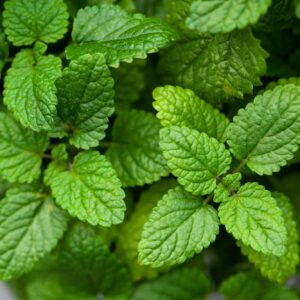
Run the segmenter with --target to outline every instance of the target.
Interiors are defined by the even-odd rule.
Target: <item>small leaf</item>
[[[245,244],[252,247],[255,250],[267,254],[279,256],[283,255],[285,251],[287,239],[287,233],[281,211],[274,198],[272,198],[271,193],[262,186],[255,182],[253,183],[247,183],[240,188],[236,195],[233,195],[229,201],[222,202],[219,208],[219,216],[222,224],[224,224],[228,232],[233,234],[236,239],[240,240]]]
[[[193,267],[194,268],[187,268],[176,270],[172,272],[162,276],[155,280],[144,283],[138,286],[132,297],[132,300],[167,300],[200,299],[204,299],[205,295],[209,293],[211,284],[205,274],[197,268]]]
[[[66,6],[62,0],[11,0],[5,1],[4,5],[5,9],[3,13],[3,24],[9,40],[16,46],[29,45],[37,41],[42,41],[46,43],[52,43],[62,38],[67,31],[68,21],[68,14]]]
[[[240,186],[240,182],[242,177],[241,173],[232,173],[234,174],[229,174],[222,178],[220,183],[219,183],[214,191],[214,202],[218,203],[219,202],[226,202],[224,201],[230,200],[232,193],[236,193],[239,190]]]
[[[101,155],[96,151],[84,151],[76,155],[70,170],[64,170],[58,165],[54,165],[57,169],[55,173],[48,182],[51,186],[52,192],[58,204],[69,212],[73,216],[78,218],[83,221],[86,221],[93,225],[111,226],[113,224],[118,224],[122,222],[124,217],[125,205],[123,199],[125,195],[115,171],[105,157]]]
[[[10,182],[30,183],[31,182],[39,177],[42,160],[41,158],[48,145],[48,139],[46,133],[37,133],[24,128],[9,115],[2,112],[0,112],[0,173],[2,177]]]
[[[161,142],[160,143],[164,155],[167,160],[168,166],[173,174],[178,177],[179,183],[183,185],[186,190],[196,195],[203,195],[211,193],[216,188],[216,178],[225,173],[230,168],[231,159],[229,151],[225,149],[224,145],[218,142],[215,138],[211,138],[205,133],[201,133],[195,130],[184,127],[173,126],[165,128],[160,131]]]
[[[76,44],[67,47],[66,52],[69,59],[77,58],[84,54],[103,53],[108,64],[114,66],[118,66],[120,61],[131,62],[133,58],[146,58],[147,53],[157,52],[158,48],[162,48],[167,46],[178,36],[173,30],[158,20],[153,18],[146,18],[140,14],[136,14],[132,15],[123,10],[119,6],[113,5],[98,5],[100,6],[87,7],[79,11],[75,19],[72,33],[72,37]]]
[[[112,135],[112,145],[105,154],[111,162],[124,186],[132,186],[148,184],[158,180],[163,176],[167,176],[166,163],[159,146],[159,133],[160,125],[157,119],[152,114],[141,111],[133,110],[128,110],[119,114],[113,126]]]
[[[57,57],[50,55],[45,56],[41,54],[47,49],[43,44],[38,43],[33,50],[26,49],[19,52],[14,59],[11,67],[7,72],[5,79],[4,102],[23,126],[28,127],[36,131],[45,130],[49,130],[53,128],[56,115],[56,109],[57,99],[55,93],[56,91],[54,82],[61,74],[61,60]]]
[[[262,49],[258,40],[254,38],[250,29],[246,29],[241,31],[234,31],[227,34],[196,36],[192,38],[183,40],[173,45],[160,55],[159,69],[166,84],[178,85],[187,88],[191,89],[204,100],[214,104],[219,105],[224,102],[232,101],[236,98],[243,99],[245,94],[252,94],[254,86],[261,86],[260,76],[264,75],[266,71],[266,64],[265,60],[268,55],[266,51]]]
[[[62,236],[67,224],[67,218],[63,211],[56,207],[50,197],[39,190],[29,186],[25,186],[18,188],[13,188],[8,191],[5,198],[0,201],[0,279],[6,280],[18,277],[24,273],[30,271],[39,260],[53,249]]]
[[[113,87],[114,83],[109,70],[105,62],[103,55],[99,54],[95,54],[91,55],[87,54],[71,62],[68,68],[65,68],[61,77],[56,82],[58,102],[58,114],[71,132],[70,143],[79,148],[87,149],[98,146],[100,140],[105,137],[105,130],[108,126],[108,117],[114,112],[114,92]]]
[[[278,193],[273,193],[272,196],[276,201],[278,206],[281,210],[284,221],[285,226],[287,233],[287,242],[284,254],[280,257],[273,255],[266,255],[262,253],[256,251],[250,247],[245,245],[240,241],[238,243],[242,250],[243,254],[248,256],[249,260],[254,263],[257,268],[261,271],[262,275],[266,276],[271,280],[283,284],[288,278],[296,273],[296,267],[299,262],[299,249],[298,242],[299,240],[297,226],[294,220],[293,208],[288,198],[282,194]]]
[[[220,0],[194,0],[190,7],[186,22],[190,29],[195,29],[201,33],[208,33],[206,32],[214,33],[229,32],[236,28],[242,29],[249,24],[255,24],[261,15],[265,13],[271,4],[271,0],[248,0],[242,1],[230,0],[226,1]]]
[[[161,121],[161,123],[165,128],[173,125],[189,127],[191,129],[195,129],[201,132],[205,132],[210,136],[223,141],[226,128],[229,123],[228,119],[224,115],[207,103],[196,96],[193,91],[179,87],[169,86],[155,88],[153,92],[153,98],[156,100],[153,104],[154,108],[158,111],[157,116]]]
[[[142,238],[139,244],[139,259],[142,264],[149,265],[153,267],[159,267],[181,263],[195,254],[201,252],[203,248],[208,247],[215,239],[219,231],[219,223],[217,213],[213,207],[204,203],[201,199],[184,191],[181,186],[171,190],[159,201],[157,206],[152,212],[147,223],[145,224],[142,235]]]
[[[230,149],[236,158],[244,161],[251,170],[261,175],[265,174],[269,175],[280,170],[280,167],[286,165],[287,161],[293,158],[294,152],[297,151],[300,140],[300,119],[298,111],[300,110],[300,88],[290,84],[279,86],[273,90],[266,91],[265,93],[256,97],[253,103],[249,103],[245,109],[239,110],[238,114],[228,128],[227,136]]]

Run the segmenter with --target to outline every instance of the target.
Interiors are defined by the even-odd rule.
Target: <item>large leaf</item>
[[[101,6],[87,7],[79,11],[75,19],[72,34],[72,38],[76,44],[69,46],[66,50],[68,58],[73,59],[87,53],[93,53],[100,52],[104,54],[108,65],[118,66],[120,61],[130,62],[134,58],[145,58],[148,53],[158,52],[158,48],[167,47],[176,37],[176,33],[170,28],[156,19],[146,18],[140,14],[132,15],[123,10],[119,6],[111,5],[99,5]]]
[[[71,215],[89,223],[93,225],[99,224],[103,226],[109,226],[123,222],[125,206],[123,199],[125,195],[121,187],[121,183],[117,176],[115,171],[105,157],[101,155],[96,151],[84,151],[76,155],[70,170],[63,169],[63,167],[55,162],[52,163],[54,168],[49,167],[52,173],[51,178],[47,180],[51,187],[52,191],[57,203],[63,208],[67,210]]]
[[[141,111],[133,110],[128,110],[119,114],[114,124],[112,134],[112,143],[106,155],[116,170],[124,186],[130,186],[143,185],[146,183],[151,183],[160,179],[161,176],[167,176],[166,163],[159,146],[159,133],[160,125],[157,119],[152,114]]]
[[[161,55],[160,64],[160,72],[162,73],[167,84],[173,84],[192,89],[205,100],[217,104],[227,101],[231,101],[235,98],[243,98],[245,94],[251,94],[253,90],[253,86],[261,85],[260,77],[266,72],[266,64],[265,60],[267,53],[261,48],[258,40],[254,38],[249,28],[242,31],[234,31],[228,34],[208,35],[193,38],[188,40],[184,40],[172,46]]]
[[[113,112],[114,108],[114,104],[113,100],[114,92],[113,88],[114,82],[106,65],[104,56],[100,54],[95,54],[91,55],[87,54],[71,62],[68,68],[64,69],[62,77],[57,80],[56,85],[58,92],[58,113],[62,120],[69,129],[71,134],[70,143],[79,148],[87,149],[98,145],[100,140],[104,138],[105,134],[105,130],[108,126],[108,118]]]
[[[137,287],[132,297],[132,300],[180,300],[187,299],[192,300],[196,299],[202,300],[210,290],[210,283],[208,279],[203,272],[196,268],[186,268],[184,269],[176,270],[159,278],[155,280],[144,283]]]
[[[257,183],[247,183],[241,187],[237,193],[224,202],[223,201],[219,207],[219,215],[221,223],[225,225],[227,231],[233,234],[236,239],[240,240],[245,244],[252,247],[255,250],[266,254],[270,254],[280,256],[285,253],[287,238],[287,232],[284,224],[284,220],[280,209],[277,205],[276,200],[272,198],[271,193],[262,186]]]
[[[171,126],[163,129],[160,132],[161,139],[160,144],[167,162],[168,166],[173,174],[178,177],[179,183],[183,185],[186,190],[196,195],[203,195],[211,193],[215,189],[217,177],[225,173],[230,168],[231,158],[229,151],[225,149],[224,145],[220,143],[214,138],[209,137],[206,133],[201,133],[193,129],[186,127]]]
[[[245,109],[241,109],[228,128],[228,143],[233,154],[252,170],[260,175],[267,174],[269,175],[280,170],[280,167],[284,166],[293,156],[297,149],[300,142],[300,119],[299,115],[300,105],[300,88],[290,84],[286,84],[265,92],[265,93],[256,97],[253,103],[248,104]]]
[[[61,74],[61,60],[57,57],[50,55],[46,56],[42,55],[46,50],[45,45],[37,43],[33,50],[28,49],[20,51],[14,59],[11,67],[8,71],[5,79],[4,102],[8,107],[20,121],[24,127],[29,127],[35,131],[46,130],[50,130],[54,125],[56,110],[57,98],[55,94],[56,90],[54,82]]]
[[[198,98],[193,91],[179,87],[169,86],[155,88],[153,92],[153,97],[156,101],[153,104],[154,108],[158,111],[157,116],[160,119],[163,126],[168,127],[173,125],[184,126],[206,133],[210,136],[220,140],[224,139],[224,134],[229,121],[225,116],[216,109],[215,109],[208,103]]]
[[[24,128],[9,115],[3,112],[0,112],[0,173],[2,177],[11,182],[28,183],[39,177],[41,171],[42,155],[48,145],[48,139],[46,133],[37,133]]]
[[[296,267],[299,262],[299,252],[298,239],[299,241],[297,226],[294,220],[293,207],[292,207],[288,198],[282,194],[278,193],[273,193],[272,196],[276,201],[278,206],[281,210],[283,216],[286,229],[287,233],[287,242],[284,254],[280,257],[272,255],[266,255],[262,253],[256,251],[250,247],[245,245],[241,242],[237,242],[241,247],[243,254],[247,255],[250,261],[254,263],[256,267],[260,270],[263,275],[267,277],[271,280],[276,282],[283,283],[291,276],[296,273]]]
[[[207,32],[214,33],[229,32],[236,28],[243,28],[250,24],[256,23],[260,16],[266,12],[272,1],[270,0],[229,0],[225,1],[221,0],[194,0],[190,6],[186,22],[191,29],[196,29],[198,32],[203,33]]]
[[[52,250],[62,236],[67,224],[67,218],[64,212],[55,206],[51,198],[38,189],[27,186],[10,189],[7,193],[5,198],[0,201],[0,278],[6,280],[17,277],[33,268],[38,261]]]
[[[29,45],[37,41],[42,41],[48,43],[52,43],[63,37],[64,33],[66,33],[68,24],[68,15],[67,8],[63,1],[64,0],[10,0],[5,2],[5,10],[3,14],[4,19],[3,22],[8,39],[16,46]]]
[[[215,239],[219,231],[219,223],[216,210],[211,206],[203,202],[202,199],[185,192],[182,187],[178,187],[169,191],[158,203],[157,207],[155,207],[150,215],[149,219],[144,226],[142,234],[142,238],[139,244],[139,259],[142,264],[149,265],[156,267],[171,265],[184,262],[185,260],[202,251],[202,249],[208,247]]]

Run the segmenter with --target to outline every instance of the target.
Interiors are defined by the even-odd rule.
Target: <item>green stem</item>
[[[240,171],[245,165],[247,161],[246,159],[245,159],[241,161],[240,164],[230,173],[236,173]]]
[[[213,194],[210,194],[209,197],[208,195],[204,201],[203,205],[205,205],[209,203],[213,198]]]

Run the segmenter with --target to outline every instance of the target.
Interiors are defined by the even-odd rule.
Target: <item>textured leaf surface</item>
[[[185,192],[181,186],[171,190],[159,201],[157,206],[152,212],[147,223],[145,225],[142,234],[142,238],[139,244],[139,259],[142,264],[149,265],[156,267],[171,265],[184,262],[185,260],[202,251],[202,249],[208,247],[210,243],[214,241],[219,231],[219,223],[217,213],[213,207],[203,203],[202,199]]]
[[[3,22],[8,39],[16,46],[29,45],[37,41],[42,41],[47,43],[51,43],[55,42],[63,37],[67,30],[68,22],[68,14],[66,6],[62,0],[10,0],[5,2],[5,10],[3,14],[4,19]]]
[[[184,269],[178,270],[160,277],[158,279],[144,283],[138,286],[132,297],[132,300],[167,300],[200,299],[204,298],[205,294],[209,292],[210,288],[210,283],[205,274],[196,268],[186,268]]]
[[[298,240],[299,240],[297,228],[296,223],[294,220],[293,207],[292,207],[288,198],[282,194],[278,193],[273,193],[272,196],[276,201],[278,206],[281,210],[284,221],[285,226],[287,233],[287,241],[286,248],[283,255],[279,257],[272,255],[266,255],[261,253],[254,250],[250,247],[245,245],[241,242],[237,242],[241,247],[243,254],[247,255],[250,261],[254,263],[256,267],[260,270],[263,275],[267,277],[271,280],[282,284],[291,276],[296,273],[296,267],[299,262],[299,253]]]
[[[165,128],[160,131],[160,135],[161,139],[160,144],[167,162],[168,166],[173,174],[178,177],[179,183],[183,185],[186,190],[196,195],[203,195],[211,193],[216,188],[216,178],[226,172],[230,168],[231,159],[229,151],[225,149],[224,145],[218,142],[215,138],[211,138],[205,133],[201,133],[195,130],[184,127],[173,126]]]
[[[41,158],[48,145],[48,139],[46,133],[36,133],[30,130],[24,128],[10,116],[0,111],[0,173],[2,177],[11,182],[28,183],[39,177],[42,160]]]
[[[232,193],[236,193],[239,190],[240,186],[240,182],[242,177],[241,173],[232,173],[234,174],[229,174],[222,178],[220,183],[219,183],[214,191],[214,201],[218,203],[218,202],[222,202],[230,200]]]
[[[247,183],[242,186],[236,194],[232,196],[230,200],[222,203],[219,207],[219,216],[222,224],[224,224],[228,232],[233,234],[236,239],[240,240],[245,244],[252,247],[255,250],[266,254],[270,254],[280,256],[284,254],[287,240],[287,234],[282,214],[280,209],[277,205],[276,200],[272,198],[271,193],[262,186],[257,183]]]
[[[51,198],[37,189],[25,186],[23,187],[10,189],[7,193],[5,198],[0,202],[0,278],[6,280],[18,277],[22,274],[31,270],[37,261],[50,252],[55,246],[57,242],[62,236],[67,224],[67,219],[65,213],[55,206]]]
[[[206,132],[209,136],[214,137],[219,140],[223,139],[226,128],[229,122],[227,118],[221,113],[210,105],[196,96],[193,91],[179,87],[169,86],[155,88],[153,92],[153,98],[156,100],[153,104],[154,108],[158,111],[157,116],[160,119],[163,126],[168,127],[173,125],[189,127],[191,129],[195,129],[201,132]]]
[[[67,210],[71,215],[89,223],[93,225],[111,226],[113,224],[117,224],[122,222],[124,217],[125,205],[123,199],[125,195],[121,187],[121,183],[117,176],[115,171],[105,157],[101,155],[96,151],[84,151],[75,156],[71,169],[63,171],[60,169],[50,182],[52,191],[57,203],[63,208]]]
[[[284,166],[288,160],[293,159],[293,154],[298,149],[298,145],[300,141],[300,119],[299,115],[300,105],[300,88],[293,85],[284,85],[276,88],[256,97],[253,103],[248,104],[245,109],[241,109],[228,128],[228,143],[232,152],[236,158],[244,161],[251,170],[261,175],[265,173],[269,175],[280,170],[280,167]]]
[[[253,86],[261,85],[260,77],[266,72],[266,64],[265,60],[267,53],[261,48],[258,40],[254,38],[249,28],[242,31],[233,31],[232,33],[220,35],[208,35],[187,40],[182,41],[172,46],[161,55],[160,64],[160,71],[163,75],[167,84],[175,84],[183,87],[192,89],[198,95],[207,101],[217,104],[226,101],[231,101],[235,98],[243,98],[243,94],[251,94],[253,90]]]
[[[63,73],[61,78],[57,80],[56,85],[58,91],[57,95],[58,99],[58,114],[65,123],[71,133],[70,143],[79,148],[87,149],[90,147],[96,147],[101,139],[105,136],[104,130],[108,127],[108,117],[113,113],[114,107],[114,92],[113,88],[114,82],[106,65],[104,56],[100,54],[95,54],[91,55],[87,54],[71,62],[68,68],[64,69]]]
[[[167,47],[176,37],[176,33],[166,25],[161,23],[158,19],[146,18],[140,14],[131,15],[117,6],[111,5],[100,5],[102,6],[88,7],[79,11],[75,19],[72,33],[72,37],[76,44],[69,46],[66,50],[68,58],[73,59],[87,53],[93,53],[100,52],[104,54],[108,64],[116,66],[122,61],[130,62],[134,58],[145,58],[148,53],[158,52],[158,48]]]
[[[147,191],[143,192],[128,222],[124,223],[118,238],[119,253],[121,253],[131,274],[133,281],[137,281],[145,277],[150,278],[155,277],[159,271],[157,268],[151,268],[148,266],[139,265],[138,260],[138,244],[141,238],[143,227],[148,219],[151,212],[158,202],[169,189],[174,188],[177,184],[176,180],[172,179],[164,179],[152,185]]]
[[[8,107],[21,122],[23,126],[28,127],[36,131],[45,130],[50,130],[54,125],[54,121],[56,114],[56,109],[57,99],[55,93],[56,91],[54,82],[61,74],[61,62],[59,58],[52,55],[45,56],[41,54],[47,49],[43,45],[38,44],[33,50],[22,50],[18,53],[13,61],[12,66],[8,71],[5,79],[4,102]]]
[[[271,0],[230,0],[226,1],[220,0],[196,0],[191,4],[186,21],[187,25],[192,29],[196,29],[199,33],[204,33],[208,32],[213,33],[229,32],[236,28],[242,29],[248,25],[256,23],[260,16],[266,12],[271,3]]]
[[[96,298],[96,294],[102,294],[106,300],[124,300],[128,299],[131,292],[131,284],[126,270],[117,259],[114,254],[110,253],[106,246],[101,239],[98,233],[94,229],[83,224],[76,224],[70,231],[65,239],[64,246],[61,253],[61,262],[63,269],[68,271],[71,274],[77,274],[80,284],[85,285],[90,288],[91,291],[95,291],[95,300]]]
[[[157,119],[152,114],[141,111],[133,110],[128,111],[123,111],[118,117],[114,124],[112,134],[112,145],[106,153],[106,155],[111,162],[113,166],[117,171],[118,175],[124,186],[131,186],[142,185],[156,181],[162,176],[167,176],[166,163],[159,146],[159,133],[160,125]]]

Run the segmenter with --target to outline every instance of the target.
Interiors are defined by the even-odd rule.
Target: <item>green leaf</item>
[[[261,299],[263,292],[266,288],[262,286],[256,275],[252,273],[241,272],[231,276],[222,283],[219,290],[226,300],[254,300]]]
[[[31,182],[39,177],[42,160],[41,158],[48,145],[48,139],[46,133],[36,133],[30,130],[24,128],[9,115],[3,112],[0,112],[0,173],[2,177],[10,182],[30,183]]]
[[[238,243],[242,250],[243,254],[248,256],[249,260],[254,263],[257,268],[261,271],[262,275],[266,276],[271,280],[282,284],[292,275],[296,273],[296,267],[299,262],[299,251],[298,242],[299,240],[296,222],[294,220],[293,207],[292,207],[288,198],[282,194],[278,193],[273,193],[272,196],[276,201],[278,206],[281,210],[287,234],[287,241],[285,250],[282,256],[268,255],[263,254],[254,250],[250,247],[245,245],[239,241]]]
[[[140,265],[138,262],[138,244],[141,238],[143,227],[148,219],[151,212],[158,202],[169,189],[174,188],[177,184],[176,180],[172,179],[164,179],[152,185],[149,189],[142,193],[140,199],[135,208],[129,220],[123,224],[120,234],[118,236],[118,250],[126,264],[130,272],[133,281],[138,281],[145,277],[150,278],[155,277],[159,271],[158,269],[154,269],[147,266]]]
[[[51,198],[38,189],[28,186],[25,186],[17,188],[13,188],[8,191],[5,198],[0,202],[0,279],[6,280],[18,277],[22,274],[31,270],[38,261],[52,250],[62,236],[67,224],[67,217],[60,209],[55,206]]]
[[[193,267],[194,268],[187,268],[176,270],[157,279],[156,280],[143,283],[137,287],[132,297],[132,300],[177,300],[190,299],[188,300],[197,299],[204,299],[205,295],[210,292],[210,283],[205,274],[197,268]]]
[[[110,70],[115,81],[115,102],[116,110],[121,112],[121,110],[129,109],[131,105],[139,99],[142,91],[146,87],[145,64],[145,60],[137,60],[130,64],[125,63],[121,64],[119,68]]]
[[[181,186],[171,190],[159,201],[157,206],[152,212],[147,223],[143,227],[142,238],[139,244],[139,260],[142,264],[154,267],[159,267],[181,263],[195,254],[201,252],[203,248],[208,247],[215,239],[219,231],[219,223],[217,213],[213,207],[204,203],[201,198],[192,195],[184,191]]]
[[[266,90],[270,90],[275,88],[276,87],[280,85],[293,84],[297,86],[300,86],[300,78],[298,77],[292,77],[288,78],[281,78],[277,81],[275,82],[271,82],[266,86]]]
[[[280,256],[285,253],[287,238],[287,232],[284,224],[284,220],[280,209],[277,205],[276,200],[272,198],[271,193],[262,186],[255,182],[253,183],[247,183],[242,186],[236,194],[232,196],[230,200],[222,203],[219,207],[219,215],[221,223],[225,225],[227,231],[232,234],[236,239],[240,240],[245,244],[252,247],[255,250],[266,254],[270,254]]]
[[[260,299],[265,300],[299,300],[299,297],[295,290],[289,289],[285,287],[277,286],[270,289],[264,293],[263,297]]]
[[[156,19],[146,18],[140,14],[136,14],[132,15],[123,10],[119,6],[113,5],[101,5],[93,7],[87,7],[79,11],[74,22],[72,34],[72,38],[76,44],[67,47],[66,51],[68,59],[73,59],[87,53],[91,54],[100,52],[104,54],[108,64],[114,66],[118,66],[120,61],[131,62],[133,58],[146,58],[147,53],[157,52],[159,48],[167,47],[177,36],[175,32],[170,28]]]
[[[50,182],[52,192],[58,204],[69,212],[73,216],[78,218],[83,221],[86,221],[93,225],[98,224],[107,227],[113,224],[118,224],[122,222],[124,217],[125,205],[123,199],[125,195],[121,187],[121,183],[117,176],[115,171],[105,157],[101,155],[96,151],[84,151],[76,155],[70,170],[66,170],[58,169],[56,173],[52,178]]]
[[[220,0],[194,0],[190,6],[186,22],[190,29],[195,29],[202,34],[207,32],[214,33],[222,33],[229,32],[236,28],[242,29],[249,24],[255,24],[258,20],[260,16],[266,12],[272,1],[270,0],[248,0],[242,1],[230,0],[226,1]]]
[[[157,119],[152,114],[141,111],[133,110],[128,110],[119,114],[114,124],[112,132],[112,144],[106,153],[106,155],[111,162],[123,184],[123,186],[132,186],[148,184],[159,180],[161,176],[167,176],[166,163],[159,146],[159,133],[160,125]]]
[[[253,171],[261,175],[265,174],[269,175],[280,170],[280,167],[286,165],[287,161],[293,158],[294,153],[298,149],[298,145],[300,141],[300,120],[298,111],[300,110],[300,88],[290,84],[282,86],[279,86],[273,90],[266,91],[263,95],[259,95],[255,98],[253,103],[248,104],[245,109],[241,109],[236,117],[234,117],[233,122],[229,125],[227,135],[230,148],[235,157],[243,161]]]
[[[56,109],[57,99],[55,93],[56,91],[54,82],[61,74],[61,60],[57,57],[50,55],[45,56],[41,54],[46,51],[46,47],[42,44],[38,43],[33,50],[22,50],[18,53],[13,61],[12,66],[7,72],[5,79],[4,102],[22,124],[23,126],[28,127],[36,131],[45,130],[49,130],[53,127],[56,114]]]
[[[240,186],[240,182],[242,177],[241,173],[232,173],[234,174],[229,174],[222,178],[220,183],[219,183],[214,191],[214,202],[219,203],[217,202],[222,202],[230,200],[231,195],[239,190]]]
[[[57,160],[66,161],[68,158],[68,154],[66,149],[66,145],[64,144],[58,144],[60,145],[56,145],[51,151],[51,154],[54,159]]]
[[[69,142],[78,148],[87,149],[98,146],[100,140],[105,137],[105,131],[108,126],[108,117],[114,112],[114,92],[113,88],[114,82],[106,65],[105,60],[102,54],[95,54],[91,55],[87,54],[71,62],[68,68],[64,69],[62,76],[56,82],[58,102],[58,114],[69,130],[71,135]]]
[[[229,152],[224,145],[220,143],[214,138],[209,137],[206,133],[201,133],[195,130],[184,127],[173,126],[162,129],[160,132],[160,144],[167,162],[168,166],[173,174],[178,177],[179,183],[183,185],[186,190],[196,195],[203,195],[211,193],[216,188],[216,178],[225,173],[229,169],[231,161],[231,157]]]
[[[175,44],[162,53],[159,68],[167,84],[173,84],[192,89],[198,95],[205,100],[215,104],[219,104],[225,101],[231,101],[235,98],[243,98],[245,94],[252,94],[253,90],[253,86],[261,85],[260,77],[266,72],[266,64],[265,60],[267,53],[261,48],[258,40],[254,38],[249,28],[242,31],[234,31],[228,34],[218,35],[207,35],[186,40],[180,42]]]
[[[68,14],[66,6],[62,0],[11,0],[5,1],[4,5],[5,9],[3,13],[3,23],[8,40],[16,46],[29,45],[37,41],[42,41],[46,43],[52,43],[62,38],[67,31],[68,21]]]
[[[112,253],[111,254],[101,239],[98,233],[91,227],[79,223],[74,226],[66,236],[61,254],[61,262],[62,268],[71,274],[77,274],[78,281],[96,294],[102,294],[104,299],[111,300],[124,300],[128,299],[131,292],[131,285],[127,271]],[[97,298],[95,294],[95,299]]]
[[[153,97],[156,101],[152,102],[154,107],[158,112],[156,116],[160,119],[163,126],[168,127],[173,125],[189,127],[191,129],[195,129],[201,132],[205,132],[210,136],[223,141],[225,131],[229,121],[225,116],[216,109],[214,109],[211,105],[200,99],[195,95],[193,91],[179,87],[169,86],[155,88],[153,92]]]

